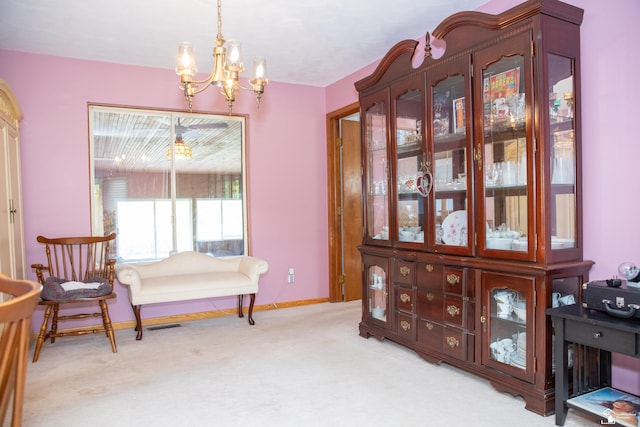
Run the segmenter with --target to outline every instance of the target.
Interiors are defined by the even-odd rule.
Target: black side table
[[[587,309],[578,304],[573,305],[547,309],[546,313],[551,317],[555,332],[555,361],[556,365],[555,384],[555,403],[556,425],[564,425],[568,408],[580,409],[567,402],[571,385],[572,397],[592,390],[611,385],[611,352],[619,353],[640,358],[640,320],[615,318],[605,313]],[[569,343],[573,343],[573,366],[569,368]],[[570,379],[569,371],[573,372]]]

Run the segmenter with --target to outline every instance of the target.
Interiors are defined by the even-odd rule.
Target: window
[[[248,254],[248,244],[246,219],[245,118],[237,116],[209,115],[91,105],[89,109],[92,197],[92,230],[95,235],[103,235],[115,231],[117,236],[114,254],[119,261],[150,261],[164,258],[176,251],[193,250],[218,256]]]

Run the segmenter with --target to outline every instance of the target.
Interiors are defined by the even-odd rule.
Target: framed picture
[[[465,110],[465,97],[453,99],[453,103],[454,133],[458,134],[465,133],[466,129]]]
[[[448,92],[444,93],[435,93],[433,100],[433,131],[434,137],[446,136],[451,133],[450,127],[451,117],[451,112],[450,108],[451,104],[451,99]]]
[[[637,427],[639,422],[638,415],[640,411],[640,397],[615,389],[609,387],[605,387],[570,399],[566,402],[572,406],[580,408],[607,420],[607,422],[612,424],[616,423],[628,427]]]
[[[503,118],[507,118],[509,111],[507,100],[512,96],[519,93],[520,81],[520,66],[512,69],[485,77],[483,83],[483,99],[485,114],[499,120]]]

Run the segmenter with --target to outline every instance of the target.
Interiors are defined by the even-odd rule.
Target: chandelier
[[[187,160],[192,158],[192,151],[190,147],[184,143],[182,136],[177,136],[174,144],[167,149],[166,156],[169,159],[174,158],[177,160]]]
[[[226,99],[229,113],[231,113],[236,94],[242,88],[239,84],[239,74],[245,69],[241,56],[241,43],[234,40],[225,41],[222,35],[221,0],[217,0],[217,22],[218,30],[213,51],[214,62],[211,74],[205,80],[194,80],[197,70],[193,53],[193,47],[191,43],[185,42],[179,44],[176,72],[180,77],[180,87],[183,91],[190,110],[192,109],[192,100],[195,95],[204,91],[210,86],[216,86],[221,88],[221,92]],[[256,101],[259,105],[264,88],[268,83],[266,64],[266,59],[262,57],[255,57],[253,71],[249,81],[256,96]]]

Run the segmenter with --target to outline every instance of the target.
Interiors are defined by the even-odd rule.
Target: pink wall
[[[259,111],[255,109],[253,98],[247,93],[240,95],[234,111],[249,114],[249,187],[252,254],[269,260],[271,271],[264,277],[257,304],[328,297],[325,114],[357,101],[353,82],[373,72],[374,63],[323,89],[296,85],[270,83]],[[41,248],[34,244],[37,234],[57,235],[89,232],[87,102],[184,109],[175,74],[170,71],[0,51],[0,74],[12,87],[25,115],[21,124],[25,226],[28,264],[41,261]],[[582,28],[582,96],[583,130],[585,257],[596,262],[591,274],[592,279],[608,278],[615,274],[619,263],[627,259],[640,264],[638,213],[640,209],[640,178],[637,173],[640,148],[632,129],[639,115],[640,85],[634,84],[640,60],[634,53],[634,42],[640,39],[640,30],[636,21],[640,14],[640,3],[635,0],[611,0],[604,2],[584,0],[566,0],[585,10]],[[231,307],[233,300],[213,300],[145,307],[145,316],[150,317]],[[630,358],[615,357],[614,386],[640,394],[640,363]],[[194,109],[222,113],[227,111],[219,96],[206,92],[195,100]],[[120,296],[111,310],[115,322],[133,319],[123,290],[119,289]],[[489,13],[497,13],[521,2],[517,0],[492,0],[479,9]],[[291,266],[296,268],[296,284],[286,284],[286,269]],[[35,317],[34,324],[40,324],[41,314]]]
[[[78,60],[0,50],[0,75],[13,89],[24,115],[21,125],[21,140],[27,265],[42,261],[43,249],[34,239],[40,234],[51,236],[90,234],[87,103],[99,103],[181,109],[186,107],[177,86],[178,78],[172,71]],[[233,111],[248,114],[249,210],[252,254],[267,259],[271,268],[263,278],[256,304],[301,300],[328,296],[327,213],[325,152],[324,89],[305,86],[273,83],[268,86],[259,110],[251,93],[240,93]],[[146,317],[202,311],[233,306],[235,299],[149,306],[142,310]],[[213,88],[195,98],[194,110],[226,113],[226,105]],[[133,319],[125,290],[118,285],[118,300],[110,309],[114,322]],[[296,284],[287,284],[286,276],[288,267],[296,268]],[[40,324],[43,315],[39,309],[34,318],[34,327]],[[36,276],[28,269],[31,279]]]

